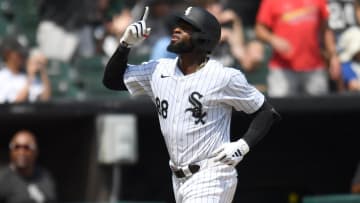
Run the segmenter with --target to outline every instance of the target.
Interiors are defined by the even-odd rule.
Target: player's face
[[[194,47],[191,41],[191,34],[193,33],[193,29],[191,25],[185,22],[181,21],[179,21],[174,27],[172,30],[172,34],[171,41],[167,48],[168,51],[172,52],[177,54],[188,53],[194,50]]]
[[[35,141],[32,136],[26,132],[22,132],[22,133],[17,135],[13,140],[10,145],[10,153],[11,163],[17,168],[25,168],[23,169],[30,167],[34,165],[37,154],[36,144]]]

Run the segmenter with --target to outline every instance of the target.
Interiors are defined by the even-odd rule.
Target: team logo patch
[[[185,11],[184,15],[187,16],[189,15],[192,9],[192,7],[188,7]]]
[[[196,118],[195,123],[196,124],[198,124],[200,122],[203,124],[205,124],[204,117],[208,114],[205,112],[203,112],[203,106],[201,102],[198,100],[200,99],[204,96],[197,92],[193,92],[189,97],[189,100],[190,104],[194,107],[190,108],[188,108],[184,111],[187,112],[189,111],[192,112],[192,117]]]

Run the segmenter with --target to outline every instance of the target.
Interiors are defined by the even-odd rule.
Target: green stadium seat
[[[15,15],[15,19],[14,20],[18,30],[26,36],[29,41],[29,46],[34,46],[36,43],[36,32],[39,21],[39,18],[37,5],[36,1],[32,0],[11,0],[13,7]]]
[[[36,41],[36,30],[38,25],[39,19],[37,7],[37,4],[35,0],[29,0],[25,1],[21,0],[0,0],[0,7],[5,8],[9,5],[14,15],[12,20],[7,19],[4,13],[0,9],[0,38],[10,35],[18,34],[17,35],[25,36],[28,44],[28,46],[34,46]]]
[[[98,54],[97,56],[85,58],[78,58],[75,64],[78,76],[77,79],[78,83],[81,84],[82,90],[86,99],[100,99],[124,97],[128,96],[128,93],[123,91],[113,91],[106,88],[102,83],[102,79],[105,65],[108,59],[104,56]]]
[[[48,69],[48,74],[51,85],[52,91],[52,99],[68,99],[75,98],[77,94],[77,88],[76,84],[74,80],[76,74],[74,71],[73,67],[69,64],[67,63],[54,60],[50,60],[49,62]]]

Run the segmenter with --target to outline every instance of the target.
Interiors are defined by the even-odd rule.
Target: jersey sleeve
[[[145,63],[144,63],[140,65],[129,65],[125,72],[124,77],[124,82],[130,94],[135,95],[133,96],[146,95],[152,97],[151,84],[151,77],[158,63],[157,61],[153,61]]]
[[[254,113],[256,111],[261,107],[265,99],[264,95],[260,92],[253,86],[248,83],[244,75],[240,72],[239,72],[231,77],[228,83],[224,88],[223,93],[223,102],[234,107],[238,111],[242,111],[248,114]]]

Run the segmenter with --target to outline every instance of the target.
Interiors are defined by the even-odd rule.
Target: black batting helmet
[[[196,31],[193,33],[192,38],[194,44],[196,48],[206,52],[211,53],[214,48],[218,43],[220,39],[221,32],[221,28],[219,23],[215,17],[203,8],[199,7],[188,7],[183,14],[180,15],[176,14],[175,17],[176,21],[182,20],[188,23],[194,27]]]

